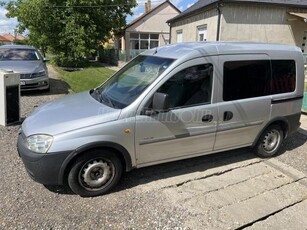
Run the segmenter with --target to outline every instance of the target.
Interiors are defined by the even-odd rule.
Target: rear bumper
[[[72,151],[43,154],[33,152],[29,150],[25,147],[24,139],[21,133],[18,138],[17,145],[18,152],[25,166],[27,172],[32,179],[39,183],[47,185],[59,185],[63,184],[63,178],[60,178],[60,170],[62,165],[64,161],[71,152]]]

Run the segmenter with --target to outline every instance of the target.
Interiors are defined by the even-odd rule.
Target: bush
[[[53,64],[60,67],[64,67],[81,68],[87,66],[89,61],[86,59],[77,60],[72,57],[65,56],[63,53],[59,53],[61,54],[56,54],[56,55],[52,57],[51,62]]]
[[[100,47],[99,50],[99,61],[112,65],[118,66],[118,59],[117,50],[115,49],[105,49]]]
[[[29,45],[29,44],[28,40],[16,40],[15,39],[14,44],[19,45]]]

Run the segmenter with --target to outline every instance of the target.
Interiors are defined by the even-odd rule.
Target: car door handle
[[[230,111],[225,111],[224,114],[223,120],[226,121],[228,121],[232,119],[233,117],[233,113]]]
[[[204,115],[202,118],[202,122],[211,122],[213,120],[213,116],[211,115]]]

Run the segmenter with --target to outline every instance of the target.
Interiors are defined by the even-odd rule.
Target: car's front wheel
[[[82,156],[77,159],[71,168],[68,175],[68,184],[72,191],[81,196],[86,197],[90,197],[102,195],[110,191],[118,182],[121,176],[122,172],[122,165],[120,161],[117,156],[113,153],[108,151],[102,150],[93,150],[83,154]]]

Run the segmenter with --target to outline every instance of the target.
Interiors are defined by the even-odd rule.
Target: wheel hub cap
[[[101,160],[96,160],[89,162],[82,168],[80,177],[79,178],[82,185],[87,189],[94,190],[99,188],[106,184],[108,182],[112,175],[112,171],[110,166],[107,161]]]
[[[281,137],[280,138],[280,134],[277,130],[273,130],[269,132],[268,132],[264,138],[263,147],[266,152],[271,152],[275,151],[278,146],[279,146]]]

